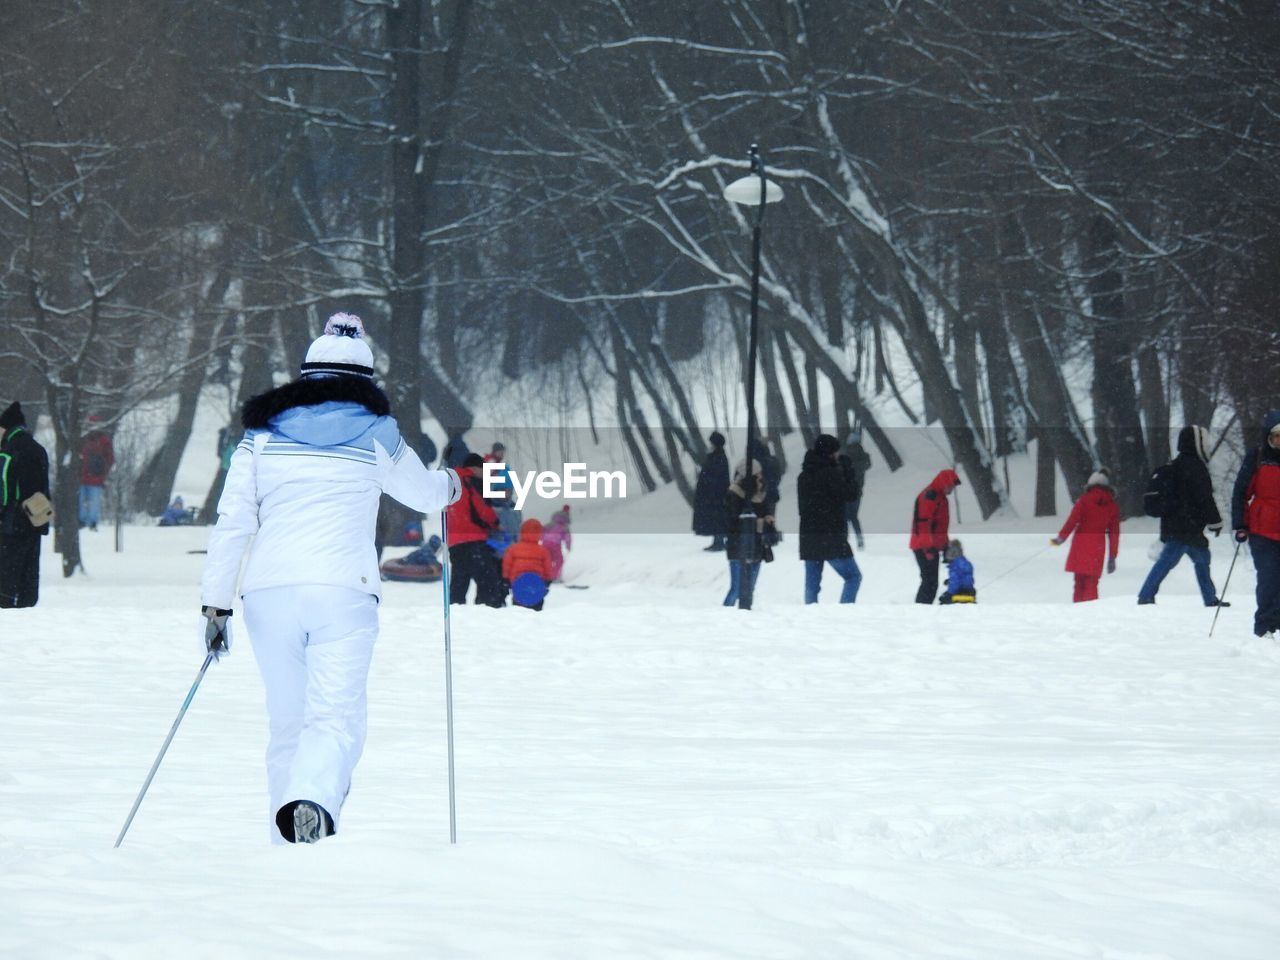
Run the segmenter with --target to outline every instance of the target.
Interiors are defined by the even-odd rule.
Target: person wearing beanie
[[[48,518],[36,526],[26,507],[37,508],[47,505],[50,489],[47,451],[29,433],[20,403],[14,401],[0,413],[0,609],[33,607],[38,602],[41,537],[49,533]]]
[[[862,577],[849,544],[846,514],[847,504],[860,495],[853,467],[847,456],[841,455],[839,442],[833,435],[821,434],[815,440],[812,448],[806,452],[797,481],[799,521],[799,555],[805,566],[804,600],[806,604],[818,603],[824,565],[829,564],[843,580],[840,603],[852,603],[856,600]]]
[[[442,510],[461,494],[459,479],[452,471],[429,471],[402,438],[384,392],[374,382],[373,358],[359,318],[342,312],[330,318],[322,335],[311,344],[296,380],[248,400],[241,416],[246,432],[233,454],[210,539],[201,588],[205,649],[217,660],[231,652],[230,616],[239,596],[265,688],[270,730],[267,754],[269,829],[273,842],[314,842],[336,831],[367,732],[367,674],[377,634],[381,582],[373,540],[379,497],[384,492],[420,513]],[[249,555],[236,585],[246,548]]]
[[[729,465],[725,449],[725,438],[720,432],[712,432],[709,438],[712,449],[707,455],[697,477],[694,494],[692,530],[696,536],[709,536],[713,538],[711,544],[703,549],[709,552],[725,551],[730,524],[723,507],[725,495],[730,483]]]
[[[729,565],[730,585],[722,606],[732,607],[738,604],[747,582],[744,578],[750,576],[747,600],[752,599],[762,564],[772,560],[772,547],[777,541],[774,513],[776,503],[769,498],[767,482],[760,461],[752,460],[750,466],[750,475],[745,461],[737,465],[723,502],[727,530],[725,550]],[[744,514],[755,514],[755,542],[748,542],[743,539],[741,521]]]
[[[1256,573],[1256,610],[1254,620],[1254,635],[1261,637],[1280,631],[1280,409],[1268,411],[1264,419],[1261,445],[1247,453],[1234,483],[1232,501],[1232,526],[1237,543],[1248,542]]]
[[[949,496],[961,482],[956,472],[950,468],[940,471],[925,489],[915,498],[909,547],[915,555],[922,580],[916,596],[916,603],[931,605],[938,594],[939,560],[949,541]]]
[[[1065,567],[1066,571],[1074,575],[1073,603],[1098,600],[1098,584],[1105,564],[1107,573],[1115,573],[1119,546],[1120,528],[1120,513],[1110,485],[1109,475],[1104,469],[1090,474],[1085,491],[1075,503],[1069,516],[1058,534],[1050,542],[1057,547],[1073,536]]]
[[[500,561],[487,540],[500,528],[497,512],[483,497],[483,473],[484,458],[478,453],[469,453],[457,471],[462,490],[460,498],[450,506],[447,515],[449,558],[451,562],[449,589],[451,604],[465,604],[471,581],[476,583],[475,603],[492,607],[502,607],[505,603],[505,591],[502,583]]]
[[[1180,431],[1177,443],[1178,454],[1170,464],[1172,504],[1160,517],[1160,540],[1164,545],[1138,593],[1138,605],[1153,605],[1161,583],[1185,555],[1191,559],[1204,606],[1230,606],[1218,598],[1210,573],[1210,549],[1204,531],[1206,527],[1216,535],[1221,533],[1223,522],[1214,499],[1212,484],[1207,465],[1210,455],[1208,432],[1204,427],[1190,425]]]
[[[846,505],[846,518],[855,535],[857,549],[864,549],[865,543],[859,518],[860,506],[865,485],[865,476],[871,465],[871,458],[862,445],[862,429],[858,427],[851,431],[845,442],[844,454],[849,460],[859,494]]]

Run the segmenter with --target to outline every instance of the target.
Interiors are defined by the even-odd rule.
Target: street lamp
[[[749,153],[751,174],[727,185],[723,191],[724,198],[733,203],[757,207],[753,227],[751,297],[746,386],[747,420],[747,438],[745,460],[747,477],[752,477],[751,465],[757,428],[754,402],[757,359],[759,286],[762,224],[766,204],[780,201],[783,196],[782,188],[766,179],[764,165],[757,145],[752,143]],[[760,544],[756,529],[756,515],[750,508],[751,498],[755,491],[752,481],[748,479],[743,482],[747,501],[739,518],[742,555],[739,598],[739,609],[750,610],[752,605],[755,565],[761,562]],[[760,446],[761,462],[763,467],[763,445]]]

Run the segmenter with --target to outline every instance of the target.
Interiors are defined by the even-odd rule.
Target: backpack
[[[16,490],[10,492],[10,477],[12,461],[12,456],[7,453],[0,453],[0,507],[7,506],[11,501],[16,503]]]
[[[1169,462],[1156,469],[1150,477],[1143,499],[1144,512],[1149,516],[1155,518],[1165,518],[1170,516],[1176,511],[1178,503],[1175,468],[1173,462]]]

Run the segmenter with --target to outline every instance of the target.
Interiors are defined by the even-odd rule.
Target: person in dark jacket
[[[1280,409],[1269,411],[1264,420],[1264,438],[1260,447],[1246,454],[1234,484],[1232,500],[1232,526],[1237,542],[1248,542],[1256,570],[1256,609],[1254,621],[1254,634],[1259,637],[1280,631]]]
[[[957,473],[950,468],[939,472],[927,487],[917,497],[914,504],[909,547],[916,557],[921,577],[921,583],[916,596],[916,603],[932,604],[938,593],[939,559],[949,541],[949,509],[948,496],[961,483]]]
[[[728,461],[724,448],[726,439],[720,432],[713,432],[709,438],[712,448],[706,458],[697,478],[694,496],[693,531],[697,536],[712,536],[712,543],[704,549],[712,553],[726,549],[725,538],[729,532],[730,524],[724,509],[724,498],[730,484]]]
[[[462,488],[462,496],[447,508],[447,526],[449,557],[451,564],[449,590],[451,604],[465,604],[472,578],[476,583],[475,603],[495,607],[505,606],[505,592],[502,584],[500,561],[487,541],[491,533],[499,529],[498,517],[493,509],[483,498],[482,472],[484,460],[479,454],[470,453],[457,470]]]
[[[37,493],[49,496],[48,459],[46,451],[29,433],[21,406],[16,400],[0,414],[0,608],[19,608],[35,606],[38,600],[39,566],[41,538],[49,532],[49,523],[33,527],[21,504]]]
[[[857,549],[862,550],[865,545],[859,514],[866,473],[871,467],[871,458],[862,445],[862,431],[860,427],[853,430],[846,439],[845,454],[849,459],[859,494],[846,505],[846,518],[855,535]]]
[[[1177,445],[1178,454],[1173,461],[1175,508],[1160,520],[1160,539],[1164,546],[1139,591],[1138,600],[1139,605],[1154,604],[1157,592],[1163,580],[1184,555],[1191,557],[1204,605],[1209,606],[1229,605],[1219,600],[1210,575],[1210,550],[1204,531],[1206,526],[1217,535],[1222,530],[1222,520],[1214,500],[1212,484],[1207,467],[1209,452],[1207,431],[1203,427],[1192,425],[1180,430]]]
[[[840,603],[855,603],[862,577],[848,541],[846,505],[860,495],[851,461],[839,453],[839,440],[823,433],[817,437],[812,448],[806,453],[797,482],[799,521],[799,554],[805,565],[805,604],[817,603],[824,563],[829,563],[844,580]]]
[[[747,476],[746,463],[740,463],[735,470],[733,482],[728,488],[722,507],[727,528],[726,553],[730,570],[730,588],[723,601],[723,606],[732,607],[738,603],[741,590],[744,564],[750,567],[752,594],[762,565],[758,556],[748,557],[742,536],[740,518],[748,509],[756,515],[757,543],[767,546],[772,538],[775,502],[768,498],[767,486],[760,463],[752,460],[751,477]]]

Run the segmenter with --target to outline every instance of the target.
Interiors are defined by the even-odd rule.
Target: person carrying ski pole
[[[265,687],[270,730],[266,757],[271,841],[312,843],[337,831],[343,804],[366,737],[367,676],[378,629],[377,609],[382,589],[373,539],[379,498],[383,492],[422,514],[437,511],[457,500],[462,490],[454,470],[429,471],[401,436],[386,395],[374,384],[373,356],[358,317],[340,312],[329,319],[323,334],[311,344],[297,380],[248,400],[241,417],[246,431],[233,456],[210,540],[201,590],[207,652],[219,658],[230,652],[229,624],[242,555],[253,537],[239,591],[254,653]]]
[[[1232,505],[1232,525],[1237,544],[1248,542],[1257,575],[1254,635],[1261,637],[1280,631],[1280,408],[1265,414],[1263,444],[1246,454],[1233,488]]]

